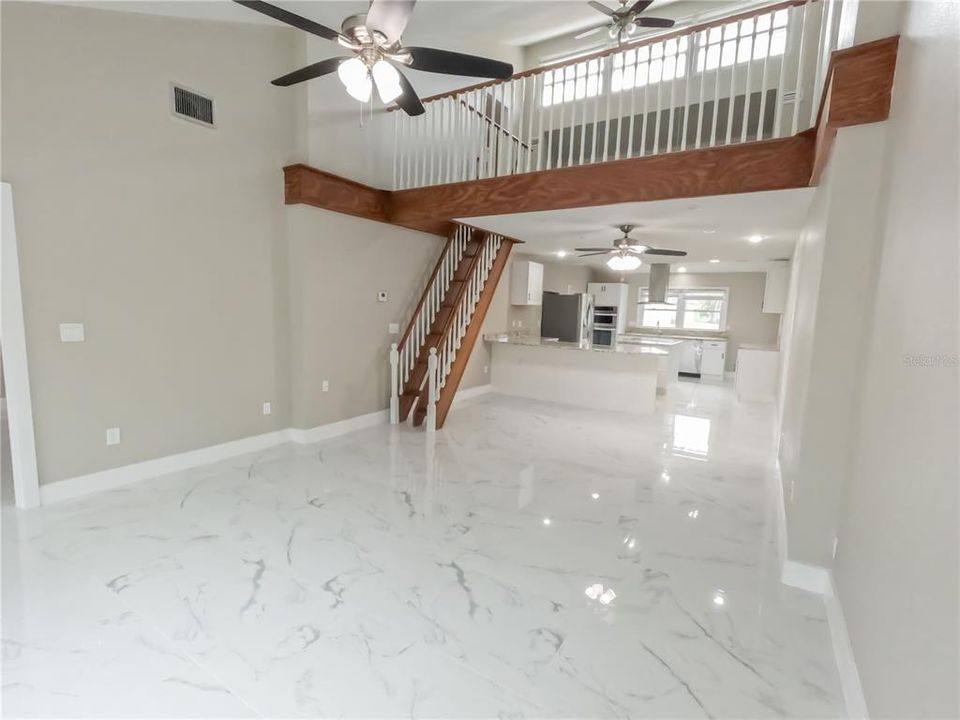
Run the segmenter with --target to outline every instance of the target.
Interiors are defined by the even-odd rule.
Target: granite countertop
[[[674,347],[683,343],[683,340],[678,338],[641,335],[637,334],[623,334],[618,336],[618,342],[626,344],[642,344],[650,346],[670,347]]]
[[[632,354],[641,354],[659,356],[669,356],[669,351],[650,345],[632,344],[619,344],[613,347],[600,346],[594,347],[591,343],[587,342],[580,344],[533,336],[524,336],[500,333],[502,334],[488,334],[484,336],[484,341],[531,347],[541,347],[555,349],[605,353]]]

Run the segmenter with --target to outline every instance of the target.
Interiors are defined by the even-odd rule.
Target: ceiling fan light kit
[[[367,13],[352,15],[343,21],[340,32],[261,0],[234,0],[239,4],[309,33],[335,42],[354,53],[353,57],[322,60],[276,79],[272,83],[279,86],[289,86],[336,72],[349,95],[364,104],[370,100],[374,84],[382,103],[395,103],[410,116],[424,114],[425,108],[409,82],[397,66],[428,72],[459,76],[504,79],[512,76],[514,68],[511,64],[472,55],[430,48],[403,47],[401,38],[413,11],[416,0],[371,0]]]
[[[661,249],[641,244],[630,239],[629,234],[638,227],[634,225],[620,225],[615,227],[624,235],[613,242],[613,248],[575,248],[576,251],[582,253],[579,258],[608,254],[613,255],[606,262],[607,266],[614,271],[627,272],[635,270],[641,266],[641,255],[660,255],[681,257],[688,255],[685,251],[666,249]]]
[[[675,26],[675,21],[666,18],[640,17],[643,12],[652,4],[653,0],[637,0],[632,5],[628,5],[629,0],[620,0],[620,6],[616,9],[612,9],[596,0],[589,0],[588,5],[607,16],[608,20],[602,24],[592,27],[573,37],[578,40],[589,36],[606,28],[610,38],[619,44],[637,32],[639,27],[662,28],[669,28]]]
[[[641,259],[635,255],[625,254],[623,255],[615,255],[607,261],[607,265],[612,270],[620,272],[628,272],[638,269],[642,264]]]

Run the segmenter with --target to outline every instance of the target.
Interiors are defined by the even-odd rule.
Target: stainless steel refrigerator
[[[541,336],[545,338],[555,338],[561,341],[578,343],[589,342],[592,338],[593,312],[593,297],[587,293],[563,294],[552,292],[544,292],[542,302]]]

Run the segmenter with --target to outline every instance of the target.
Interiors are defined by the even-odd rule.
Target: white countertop
[[[628,334],[618,335],[618,342],[622,344],[626,344],[654,346],[672,348],[682,344],[683,340],[677,338]]]
[[[658,356],[669,356],[669,351],[649,344],[627,343],[619,344],[613,347],[601,346],[594,346],[588,342],[580,344],[532,336],[523,336],[508,334],[486,334],[483,340],[494,343],[501,343],[521,346],[604,353],[633,354],[642,354]]]
[[[770,352],[779,352],[779,348],[773,345],[755,344],[741,344],[738,349],[740,350]]]

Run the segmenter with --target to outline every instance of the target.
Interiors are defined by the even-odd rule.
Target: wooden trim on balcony
[[[818,113],[814,162],[810,185],[817,185],[829,158],[837,130],[841,127],[879,122],[888,119],[900,36],[893,36],[834,52],[831,56],[825,79],[824,88]]]
[[[814,144],[812,138],[801,135],[795,137],[666,154],[413,189],[392,192],[389,213],[391,221],[403,225],[446,219],[606,205],[619,203],[717,195],[807,187],[812,169]]]
[[[377,189],[303,164],[295,164],[283,167],[285,188],[285,204],[293,204],[302,203],[337,212],[388,223],[387,210],[389,191]]]

